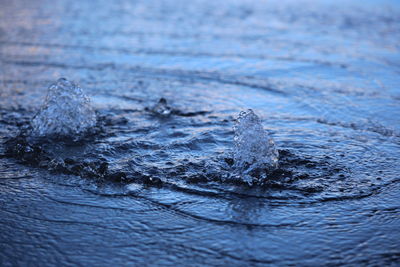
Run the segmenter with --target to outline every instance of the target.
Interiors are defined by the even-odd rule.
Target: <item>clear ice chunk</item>
[[[85,95],[80,87],[74,83],[69,81],[64,78],[60,78],[57,82],[49,87],[47,96],[45,101],[38,112],[33,119],[31,123],[32,129],[32,135],[36,137],[68,137],[74,140],[77,140],[86,133],[90,131],[96,124],[96,115],[94,109],[91,107],[89,98]]]
[[[264,129],[258,116],[250,108],[249,110],[240,112],[234,126],[234,165],[233,165],[237,175],[239,175],[242,180],[250,185],[257,182],[261,182],[268,177],[265,176],[266,171],[274,169],[278,166],[279,153],[275,146],[274,141]],[[259,174],[264,172],[264,175]]]

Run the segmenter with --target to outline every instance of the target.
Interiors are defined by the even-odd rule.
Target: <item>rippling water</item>
[[[0,201],[1,205],[0,258],[1,265],[24,265],[33,261],[39,265],[64,264],[107,265],[111,264],[188,265],[319,265],[323,264],[378,265],[397,265],[400,260],[399,230],[400,224],[399,178],[400,170],[400,45],[400,5],[395,1],[282,1],[278,2],[241,0],[217,1],[3,1],[0,10],[0,169]],[[78,82],[89,97],[98,117],[98,132],[81,142],[47,141],[35,147],[8,153],[10,138],[17,136],[39,110],[46,97],[48,86],[61,77]],[[279,167],[265,184],[251,187],[228,179],[233,167],[234,123],[239,112],[251,108],[257,113],[279,151]],[[25,147],[21,140],[14,141],[10,147]]]

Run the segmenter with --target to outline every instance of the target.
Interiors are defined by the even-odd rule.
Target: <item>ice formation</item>
[[[279,155],[273,140],[264,129],[258,116],[250,109],[240,113],[235,123],[234,128],[234,166],[235,170],[241,178],[241,179],[251,185],[256,182],[260,182],[265,179],[266,171],[276,168],[278,164],[278,159]]]
[[[76,140],[92,129],[96,124],[96,115],[94,110],[90,104],[89,98],[85,95],[80,87],[74,83],[69,81],[64,78],[60,78],[57,82],[49,87],[47,96],[45,102],[42,106],[37,114],[33,119],[31,123],[32,127],[32,135],[38,137],[68,137]]]

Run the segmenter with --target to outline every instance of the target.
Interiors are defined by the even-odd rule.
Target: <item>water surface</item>
[[[46,96],[48,86],[62,76],[78,82],[88,96],[100,119],[101,132],[76,146],[53,141],[43,146],[54,161],[41,166],[3,155],[0,160],[0,201],[1,205],[0,258],[2,265],[52,264],[75,265],[225,265],[234,266],[347,264],[352,265],[397,265],[400,259],[399,230],[400,224],[399,178],[400,170],[400,45],[400,7],[397,1],[282,1],[278,2],[241,0],[219,1],[44,1],[2,1],[0,12],[0,138],[2,143],[17,134],[39,110]],[[264,186],[252,186],[225,181],[231,170],[234,120],[239,112],[250,108],[256,111],[280,152],[281,173]],[[58,167],[68,158],[80,166],[91,166],[105,161],[109,171],[103,175],[87,169],[69,174]],[[165,115],[153,111],[162,97],[173,112]],[[0,153],[5,154],[5,145],[1,144]]]

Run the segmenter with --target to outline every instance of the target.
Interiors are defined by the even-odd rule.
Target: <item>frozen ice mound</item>
[[[234,168],[236,173],[242,180],[250,185],[261,182],[267,178],[267,171],[277,168],[279,155],[273,140],[264,129],[258,116],[250,108],[249,110],[240,112],[234,126]]]
[[[89,98],[85,95],[80,87],[74,83],[69,81],[64,78],[60,78],[57,82],[53,84],[49,87],[47,96],[45,101],[38,112],[33,119],[31,123],[32,129],[32,135],[36,137],[66,137],[77,140],[92,129],[96,124],[96,115],[94,109],[91,107]]]

